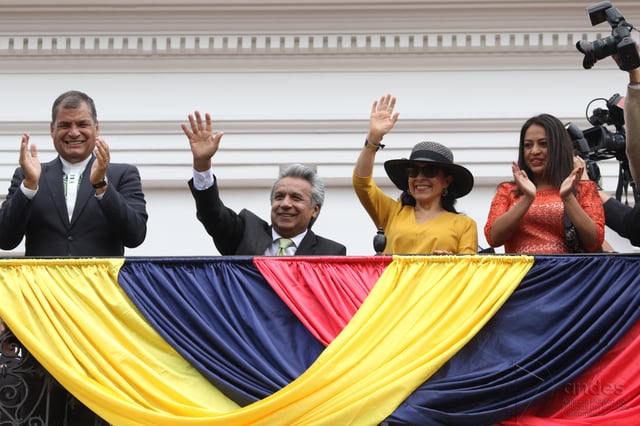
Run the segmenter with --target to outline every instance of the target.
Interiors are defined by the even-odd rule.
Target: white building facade
[[[314,229],[318,234],[345,243],[349,255],[372,255],[375,228],[350,187],[353,167],[366,135],[371,102],[388,92],[398,96],[399,123],[385,139],[386,148],[378,153],[374,178],[392,197],[400,194],[384,174],[383,161],[407,156],[415,142],[432,139],[451,147],[457,162],[469,168],[476,178],[472,193],[458,201],[457,208],[477,220],[480,245],[486,247],[483,229],[496,185],[510,178],[511,162],[517,158],[518,133],[524,120],[543,111],[588,129],[586,106],[596,98],[607,99],[626,90],[627,76],[607,57],[585,71],[575,42],[610,36],[611,28],[606,22],[592,27],[586,11],[591,4],[580,1],[509,1],[451,0],[447,1],[271,0],[192,0],[187,3],[165,0],[106,0],[87,2],[76,0],[3,0],[0,4],[0,195],[3,199],[18,161],[20,134],[29,132],[44,162],[55,156],[49,132],[51,105],[57,95],[69,89],[83,90],[95,99],[102,134],[112,149],[111,161],[133,163],[140,168],[149,216],[147,240],[138,248],[127,250],[126,256],[211,256],[219,254],[195,215],[195,205],[186,184],[192,173],[189,145],[180,127],[195,109],[213,114],[215,131],[225,131],[214,165],[224,203],[237,210],[247,208],[269,219],[269,190],[280,168],[295,161],[313,165],[326,182],[326,201]],[[613,159],[599,162],[605,191],[615,192],[619,163]],[[640,26],[640,2],[628,0],[613,2],[628,21]],[[627,241],[608,229],[606,238],[618,252],[636,251]],[[22,256],[22,245],[2,256]]]

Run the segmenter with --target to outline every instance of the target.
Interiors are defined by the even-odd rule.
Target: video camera
[[[575,153],[585,160],[587,173],[590,179],[600,185],[601,176],[597,161],[608,159],[616,157],[620,164],[620,171],[617,195],[623,187],[629,184],[631,180],[626,152],[626,133],[624,127],[624,97],[617,93],[608,99],[598,98],[591,101],[587,106],[587,120],[593,127],[581,131],[577,126],[570,122],[564,125],[571,137]],[[589,116],[589,110],[592,104],[597,101],[606,101],[606,108],[596,108]],[[610,131],[607,126],[615,126],[615,132]]]
[[[634,27],[626,21],[618,9],[613,6],[610,1],[605,1],[594,4],[587,8],[588,15],[593,26],[600,24],[606,20],[612,28],[611,36],[599,39],[592,42],[581,40],[576,43],[576,48],[584,54],[583,65],[584,69],[590,69],[599,60],[611,55],[617,54],[620,69],[627,71],[640,67],[640,57],[637,50],[635,41],[631,38],[630,33]]]
[[[574,148],[577,154],[583,158],[598,161],[613,158],[623,161],[626,159],[626,133],[624,127],[624,98],[620,94],[616,93],[607,100],[600,98],[592,100],[587,106],[587,120],[594,127],[581,131],[574,125],[570,123],[566,126],[572,137]],[[589,109],[593,102],[604,100],[606,103],[606,108],[595,108],[590,116],[588,113]],[[615,127],[615,132],[610,131],[607,125]]]

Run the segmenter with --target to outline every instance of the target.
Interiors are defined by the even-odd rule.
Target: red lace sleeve
[[[514,184],[505,182],[499,185],[492,201],[488,215],[487,221],[484,228],[485,237],[488,243],[493,247],[495,247],[490,238],[491,229],[496,219],[497,219],[509,210],[513,199],[515,186]]]
[[[576,198],[583,209],[594,222],[597,229],[597,237],[593,246],[584,248],[590,252],[595,252],[600,249],[604,241],[605,225],[605,219],[603,206],[595,182],[588,180],[583,180],[579,182],[578,192]]]

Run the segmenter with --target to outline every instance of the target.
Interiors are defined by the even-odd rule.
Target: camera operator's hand
[[[629,78],[630,84],[640,84],[640,67],[629,71]],[[636,43],[636,48],[640,55],[640,43]]]
[[[640,67],[629,70],[627,70],[629,74],[629,80],[630,84],[640,84]],[[618,54],[614,54],[611,56],[621,70],[624,70],[623,66],[623,62]],[[636,48],[640,55],[640,43],[636,42]]]
[[[606,203],[609,199],[613,198],[611,195],[606,192],[602,190],[601,189],[598,193],[602,203]]]

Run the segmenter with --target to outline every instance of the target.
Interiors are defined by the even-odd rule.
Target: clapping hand
[[[574,168],[570,174],[562,183],[559,192],[560,198],[564,199],[572,194],[577,189],[578,183],[581,179],[584,172],[584,167],[580,166]]]
[[[41,173],[41,165],[38,158],[36,146],[33,144],[29,145],[30,136],[27,132],[22,135],[20,152],[19,163],[25,175],[24,182],[25,187],[34,190],[37,188],[38,183]]]
[[[535,198],[536,190],[535,184],[531,181],[525,171],[520,169],[516,162],[512,162],[512,170],[514,179],[516,184],[521,192],[526,196],[531,198]]]
[[[90,173],[90,181],[93,185],[105,180],[106,172],[110,162],[110,150],[108,145],[105,140],[97,136],[94,151],[96,158],[92,165]],[[101,193],[105,190],[97,191],[95,193]]]

